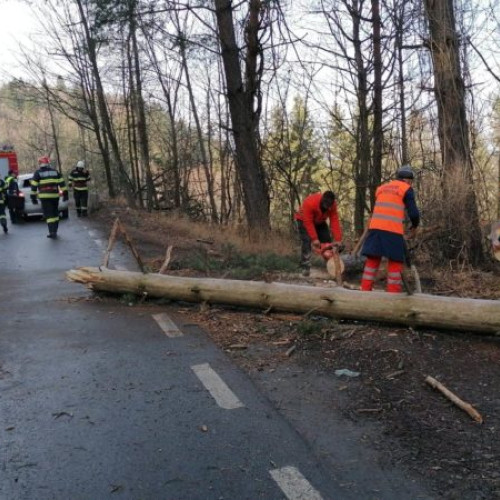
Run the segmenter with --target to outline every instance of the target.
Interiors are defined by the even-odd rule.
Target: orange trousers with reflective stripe
[[[387,282],[386,291],[390,293],[402,293],[402,286],[401,273],[403,269],[403,262],[388,260],[387,277]],[[361,291],[372,291],[373,286],[382,257],[368,257],[365,263],[361,284]]]

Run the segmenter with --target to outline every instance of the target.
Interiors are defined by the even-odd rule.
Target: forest
[[[373,206],[376,187],[393,176],[399,166],[410,163],[417,175],[414,187],[424,226],[434,235],[430,244],[434,260],[444,263],[481,265],[489,259],[488,233],[492,221],[500,217],[499,93],[500,69],[496,61],[500,43],[500,16],[496,0],[304,0],[184,1],[148,0],[41,0],[32,5],[39,20],[39,32],[32,34],[33,45],[21,47],[22,74],[12,74],[4,67],[0,98],[0,142],[16,146],[22,172],[34,171],[38,155],[49,154],[65,175],[83,158],[91,170],[93,187],[101,199],[122,198],[131,208],[178,213],[218,226],[241,225],[252,238],[271,232],[290,232],[293,214],[304,197],[313,192],[327,189],[335,191],[345,233],[354,238],[362,233]]]

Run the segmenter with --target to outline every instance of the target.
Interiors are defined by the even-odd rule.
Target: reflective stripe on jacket
[[[6,182],[2,179],[0,179],[0,205],[4,205],[6,200],[6,194],[7,186]]]
[[[63,191],[67,191],[64,179],[59,172],[51,167],[42,167],[35,172],[32,180],[31,181],[31,196],[36,196],[38,192],[38,198],[42,199],[59,198],[59,190]]]
[[[14,176],[7,176],[5,179],[7,194],[11,196],[18,196],[19,194],[19,188],[17,178]]]
[[[88,171],[76,168],[71,171],[69,175],[68,182],[70,189],[72,186],[75,190],[82,191],[87,191],[88,189],[87,183],[90,179],[90,175]]]
[[[398,180],[394,180],[378,187],[376,193],[376,200],[372,216],[369,225],[369,229],[377,229],[403,235],[404,231],[403,223],[405,214],[405,205],[403,200],[406,193],[411,186],[405,182]]]

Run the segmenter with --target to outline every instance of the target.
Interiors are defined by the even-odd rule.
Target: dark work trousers
[[[17,212],[15,204],[16,202],[15,198],[11,196],[8,196],[7,200],[7,204],[9,212],[10,219],[12,224],[15,224],[17,221]]]
[[[43,214],[48,226],[49,234],[54,236],[57,234],[59,219],[59,197],[53,198],[40,199],[42,207]]]
[[[78,217],[83,216],[88,216],[88,190],[78,190],[74,189],[74,199]]]
[[[5,202],[0,199],[0,224],[5,232],[7,232],[7,220],[5,210]]]
[[[298,220],[296,222],[301,242],[301,254],[300,267],[307,270],[311,268],[311,258],[312,252],[311,245],[312,241],[302,221]],[[328,243],[333,241],[331,235],[327,222],[315,225],[315,227],[320,243]]]

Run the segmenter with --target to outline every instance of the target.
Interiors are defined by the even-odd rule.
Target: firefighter
[[[38,197],[41,201],[43,214],[48,226],[49,233],[46,237],[54,239],[57,238],[57,234],[59,221],[59,192],[61,189],[64,201],[68,201],[68,191],[66,187],[64,179],[59,171],[53,168],[49,157],[43,156],[38,159],[38,169],[34,174],[31,184],[31,199],[34,204],[38,204]]]
[[[9,170],[7,175],[5,179],[6,184],[7,202],[11,223],[13,224],[17,223],[17,212],[20,194],[20,192],[16,174],[13,170]]]
[[[404,165],[397,171],[396,179],[377,187],[374,210],[368,227],[369,230],[361,253],[367,257],[365,264],[361,282],[361,291],[371,291],[382,257],[386,257],[388,261],[386,291],[392,293],[400,293],[402,289],[402,281],[401,274],[405,257],[404,226],[405,210],[412,225],[408,238],[413,238],[420,221],[419,211],[416,204],[414,192],[412,186],[414,175],[410,165]]]
[[[68,187],[73,189],[75,204],[78,217],[86,217],[88,214],[88,183],[90,180],[90,174],[85,168],[85,162],[81,160],[77,162],[77,163],[75,168],[70,172]]]
[[[5,211],[7,198],[6,197],[7,184],[4,180],[0,178],[0,225],[2,226],[4,233],[8,233],[7,220]]]
[[[300,265],[303,276],[309,276],[311,265],[311,250],[313,249],[317,252],[321,252],[321,243],[332,243],[332,235],[334,244],[340,252],[343,248],[342,239],[342,232],[338,216],[337,206],[334,193],[331,191],[325,191],[312,194],[305,198],[300,208],[294,216],[300,237],[301,243],[301,256]],[[330,230],[328,226],[327,220],[330,220]]]

